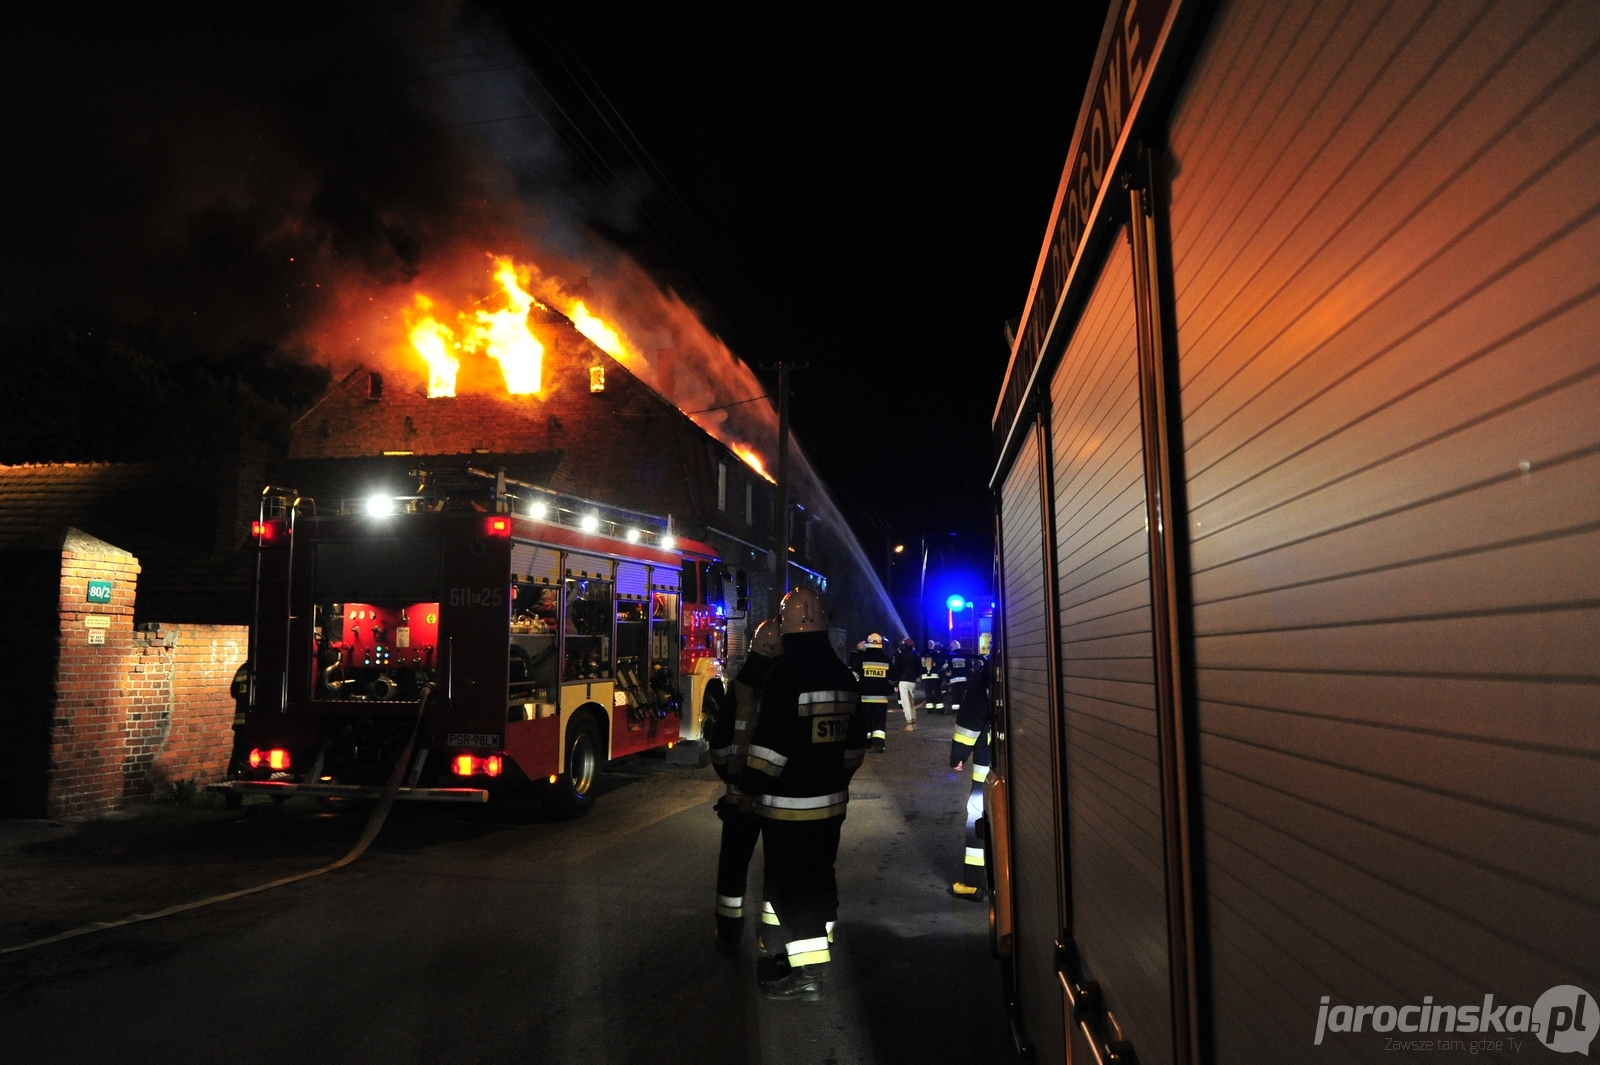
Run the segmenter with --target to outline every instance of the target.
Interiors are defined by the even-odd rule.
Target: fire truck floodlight
[[[367,499],[366,509],[369,516],[380,517],[391,515],[395,510],[395,502],[393,498],[385,495],[373,495]]]
[[[600,524],[599,516],[593,514],[589,514],[584,516],[581,522],[581,527],[584,532],[589,533],[594,533],[598,532]]]
[[[670,535],[664,535],[660,538],[659,545],[663,550],[672,551],[675,547],[675,538]]]
[[[534,502],[530,508],[530,516],[539,520],[543,520],[547,518],[549,510],[548,505],[543,502]]]
[[[627,530],[626,538],[628,542],[635,543],[639,542],[641,538],[640,530],[633,528]]]

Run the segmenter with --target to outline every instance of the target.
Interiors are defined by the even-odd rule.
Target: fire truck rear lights
[[[557,774],[551,774],[548,779],[548,783],[553,785],[557,783],[559,778]]]
[[[258,543],[263,544],[273,543],[281,537],[288,535],[289,529],[286,523],[280,520],[256,520],[251,522],[251,535]]]
[[[290,754],[287,750],[278,748],[264,750],[260,749],[251,749],[248,758],[248,763],[252,769],[260,769],[263,765],[272,770],[277,771],[288,770],[291,766],[291,759]]]
[[[379,517],[389,516],[395,512],[395,500],[391,497],[384,495],[373,495],[367,499],[366,508],[368,516]]]
[[[495,777],[502,775],[504,768],[503,756],[497,755],[490,755],[486,757],[480,757],[469,754],[458,754],[451,761],[451,768],[454,775],[461,777],[480,775]]]
[[[508,516],[494,516],[486,520],[486,527],[488,535],[495,537],[507,538],[511,536],[512,522]]]

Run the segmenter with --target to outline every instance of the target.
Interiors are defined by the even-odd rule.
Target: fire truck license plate
[[[812,742],[820,743],[843,742],[846,738],[849,719],[849,715],[830,715],[813,717],[813,729]]]
[[[457,747],[498,748],[500,744],[500,736],[497,734],[447,733],[446,746]]]

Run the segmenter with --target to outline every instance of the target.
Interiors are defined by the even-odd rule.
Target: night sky
[[[1001,323],[1020,315],[1105,9],[1094,2],[975,18],[929,9],[903,16],[848,10],[677,11],[672,4],[479,5],[198,5],[114,16],[62,7],[21,18],[11,30],[0,111],[8,126],[7,204],[0,235],[0,359],[13,386],[0,402],[0,461],[140,458],[210,449],[218,431],[292,417],[323,383],[299,336],[329,291],[350,277],[402,278],[457,235],[489,240],[515,222],[499,206],[509,195],[533,203],[549,238],[624,248],[682,297],[751,365],[802,359],[812,368],[793,376],[797,434],[873,556],[885,541],[957,534],[976,545],[991,532],[989,421],[1007,357]],[[505,90],[489,100],[451,91],[452,73],[477,66],[500,78]]]

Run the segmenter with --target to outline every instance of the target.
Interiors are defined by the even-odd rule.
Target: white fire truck
[[[226,789],[232,802],[251,795],[376,798],[410,745],[412,751],[397,798],[475,802],[531,791],[569,816],[589,808],[599,772],[609,759],[683,744],[701,748],[723,694],[726,640],[722,606],[706,602],[706,571],[718,561],[710,547],[672,535],[669,523],[468,468],[442,489],[438,477],[409,497],[376,496],[321,509],[291,490],[268,488],[256,527],[258,569],[250,688]]]

